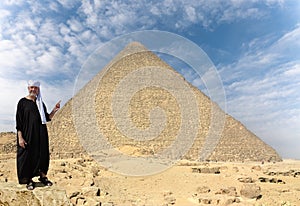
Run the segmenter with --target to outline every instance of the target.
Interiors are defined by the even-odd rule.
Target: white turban
[[[40,82],[39,81],[29,80],[28,82],[28,86],[33,86],[40,87]]]
[[[46,118],[43,105],[42,97],[41,92],[40,83],[39,81],[29,80],[28,82],[28,86],[34,86],[39,87],[39,92],[37,97],[36,102],[41,118],[42,124],[46,124]]]

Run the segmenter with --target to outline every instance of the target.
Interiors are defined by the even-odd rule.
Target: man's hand
[[[55,106],[53,110],[55,112],[59,110],[60,109],[60,105],[61,99]]]
[[[27,144],[27,143],[24,139],[24,138],[19,136],[18,139],[19,137],[19,146],[23,148],[24,150],[25,148]]]
[[[61,100],[57,103],[56,104],[49,116],[50,119],[52,119],[54,115],[60,108],[60,104]]]

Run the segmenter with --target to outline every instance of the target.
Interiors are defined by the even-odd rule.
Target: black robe
[[[49,144],[48,133],[47,129],[46,124],[42,124],[40,114],[36,103],[33,101],[26,98],[22,98],[18,103],[17,107],[16,118],[16,127],[17,131],[21,131],[24,139],[27,143],[25,149],[19,146],[18,134],[17,137],[17,170],[18,180],[20,184],[26,184],[31,179],[36,176],[40,175],[40,172],[47,174],[49,166],[50,157],[49,152]],[[45,104],[43,103],[46,119],[48,121],[50,121],[49,115],[46,108]]]

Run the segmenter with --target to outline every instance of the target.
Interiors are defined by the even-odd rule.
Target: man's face
[[[32,96],[36,97],[38,95],[39,91],[39,87],[33,86],[28,86],[28,91],[30,96]]]

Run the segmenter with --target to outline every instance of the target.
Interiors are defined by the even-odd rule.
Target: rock
[[[75,192],[73,192],[70,196],[69,198],[71,199],[79,195],[81,193],[77,191]]]
[[[174,205],[176,202],[176,198],[173,196],[168,196],[164,198],[164,199],[168,205]]]
[[[77,164],[83,167],[86,167],[86,164],[84,159],[79,159],[77,162]]]
[[[97,187],[94,186],[90,187],[83,187],[82,190],[82,195],[85,196],[100,196],[100,189]]]
[[[36,206],[44,205],[51,206],[70,206],[72,205],[67,196],[65,190],[55,187],[56,186],[50,187],[38,187],[31,191],[26,189],[25,185],[21,185],[14,183],[8,182],[10,183],[0,183],[0,205],[6,205],[23,206],[25,202],[27,205]]]
[[[276,172],[272,171],[268,171],[264,172],[265,174],[271,176],[276,176],[274,175],[279,176],[279,175],[286,176],[291,176],[296,177],[300,175],[300,171],[290,170],[288,171],[278,171]]]
[[[93,173],[93,177],[95,177],[99,176],[100,169],[96,167],[92,167],[91,170],[92,175]]]
[[[227,199],[223,205],[232,205],[234,203],[240,203],[240,200],[237,198],[231,198]]]
[[[295,177],[300,176],[300,171],[296,171],[294,172],[293,173],[294,178]]]
[[[275,178],[271,178],[271,179],[263,177],[259,177],[258,179],[260,182],[267,183],[272,183],[285,184],[285,182],[283,180]]]
[[[86,203],[86,199],[82,197],[78,197],[80,198],[77,198],[76,203],[76,205],[84,205]]]
[[[101,206],[102,205],[100,200],[95,200],[97,199],[87,197],[85,203],[84,204],[88,206]]]
[[[164,194],[164,199],[168,206],[169,205],[174,205],[176,203],[176,199],[173,194],[172,192],[168,191],[167,190]]]
[[[232,170],[237,173],[238,171],[239,173],[239,171],[238,167],[233,167]]]
[[[261,166],[257,165],[258,166],[253,166],[251,169],[258,171],[261,171],[262,170]]]
[[[204,167],[200,168],[192,168],[192,172],[197,173],[205,173],[216,174],[220,174],[220,167]]]
[[[251,183],[249,184],[244,184],[241,189],[240,192],[241,195],[247,198],[252,199],[257,199],[261,198],[261,189],[258,185]]]
[[[271,178],[270,181],[270,183],[276,183],[285,184],[285,182],[283,180],[275,178]]]
[[[198,187],[197,190],[198,193],[209,193],[211,191],[209,187],[205,186],[200,186],[202,187]]]
[[[269,178],[261,177],[260,177],[257,179],[261,182],[269,182]]]
[[[292,204],[288,201],[282,201],[281,204],[281,206],[291,206]]]
[[[239,181],[245,183],[254,183],[254,180],[250,177],[246,177],[244,178],[238,178]]]
[[[225,194],[231,196],[237,196],[237,192],[235,187],[228,187],[230,188],[221,189],[217,192],[214,194],[223,194],[221,195]]]
[[[212,203],[212,199],[206,198],[199,198],[199,203],[206,204],[211,204]]]

